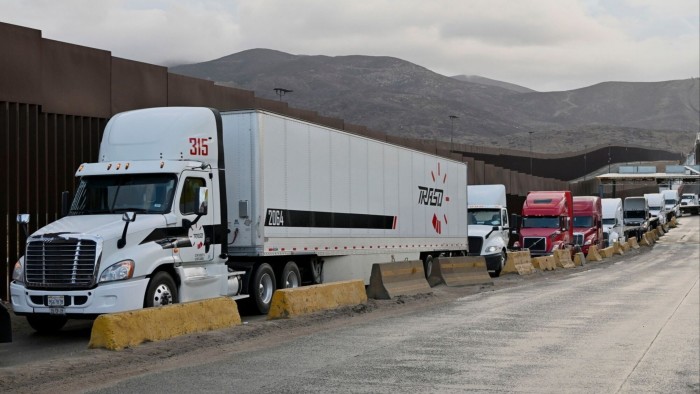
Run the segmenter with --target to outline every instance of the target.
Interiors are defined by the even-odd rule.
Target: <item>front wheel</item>
[[[40,314],[34,314],[26,316],[28,322],[31,327],[36,331],[43,334],[48,334],[58,332],[67,322],[67,318],[63,316],[56,316]]]
[[[148,286],[144,303],[144,307],[155,307],[177,303],[179,302],[178,291],[175,282],[167,272],[161,271],[155,274],[151,280]]]
[[[489,273],[491,277],[499,277],[502,270],[505,266],[507,261],[507,254],[505,250],[502,250],[499,257],[499,268],[495,269],[493,273]]]

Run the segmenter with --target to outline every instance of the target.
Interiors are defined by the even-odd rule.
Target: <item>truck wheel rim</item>
[[[272,297],[273,289],[272,279],[269,274],[265,274],[260,278],[259,288],[259,292],[260,300],[265,304],[269,303]]]
[[[288,272],[286,277],[285,280],[285,288],[294,288],[299,287],[299,279],[295,272]]]
[[[153,301],[153,305],[157,306],[160,305],[166,305],[170,304],[172,299],[172,295],[169,287],[164,284],[160,284],[154,291]]]

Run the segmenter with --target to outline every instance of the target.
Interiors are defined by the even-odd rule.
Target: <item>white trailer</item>
[[[132,111],[115,115],[106,126],[97,163],[85,163],[76,171],[81,180],[69,213],[28,237],[26,254],[16,263],[10,290],[14,313],[26,316],[33,327],[41,332],[60,329],[66,320],[171,303],[204,299],[223,295],[246,300],[253,311],[266,313],[275,289],[339,280],[362,279],[368,284],[372,264],[418,258],[430,267],[433,256],[467,253],[466,198],[466,164],[267,112],[255,110],[220,113],[213,109],[169,107]],[[21,215],[20,221],[26,224],[29,215]]]
[[[489,274],[494,277],[498,277],[506,264],[509,235],[509,218],[506,199],[506,187],[500,183],[492,185],[468,185],[468,206],[469,255],[484,256]]]

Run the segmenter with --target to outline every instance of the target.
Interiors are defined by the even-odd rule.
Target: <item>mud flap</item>
[[[10,315],[8,311],[4,306],[0,305],[0,343],[11,342],[12,340],[12,327],[11,322]]]

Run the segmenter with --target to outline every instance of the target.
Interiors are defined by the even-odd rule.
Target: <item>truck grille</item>
[[[469,253],[467,253],[471,256],[476,256],[480,255],[483,243],[483,239],[482,237],[474,236],[469,236],[468,239],[468,249]]]
[[[574,244],[577,245],[582,246],[584,242],[584,234],[580,233],[575,233],[574,236]]]
[[[66,239],[57,237],[28,242],[25,258],[25,276],[28,287],[53,288],[66,288],[77,289],[90,287],[94,282],[97,257],[97,241],[87,239]]]
[[[523,246],[531,251],[540,252],[546,252],[546,239],[543,237],[525,237],[523,241],[524,245]]]

